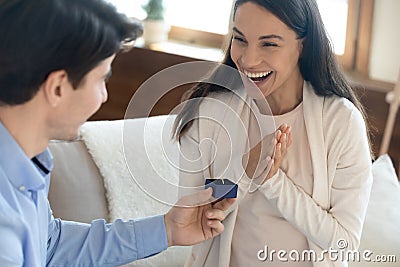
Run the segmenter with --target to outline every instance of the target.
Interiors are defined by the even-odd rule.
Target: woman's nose
[[[262,60],[260,54],[257,49],[257,48],[250,46],[248,46],[243,52],[241,61],[245,68],[250,68],[259,65],[259,64],[261,61]]]

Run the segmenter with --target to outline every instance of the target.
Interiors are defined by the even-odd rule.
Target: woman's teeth
[[[244,69],[244,74],[249,78],[254,81],[258,81],[258,82],[263,80],[269,76],[272,72],[273,71],[263,72],[252,73],[245,70]]]

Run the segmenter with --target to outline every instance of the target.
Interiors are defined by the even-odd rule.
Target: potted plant
[[[147,4],[142,7],[147,12],[147,17],[143,21],[144,32],[143,33],[143,38],[146,45],[166,41],[168,38],[169,27],[166,23],[164,17],[164,11],[165,9],[163,4],[163,0],[149,0]]]

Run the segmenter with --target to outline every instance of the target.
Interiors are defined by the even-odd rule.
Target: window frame
[[[341,56],[338,57],[345,70],[351,71],[365,77],[369,77],[370,52],[372,35],[374,4],[374,0],[348,0],[348,4],[349,8],[348,13],[348,20],[346,32],[346,36],[345,53]]]
[[[169,34],[169,39],[183,42],[191,44],[202,45],[211,47],[216,48],[221,48],[222,45],[226,36],[226,35],[208,32],[197,30],[186,28],[175,26],[171,26]]]

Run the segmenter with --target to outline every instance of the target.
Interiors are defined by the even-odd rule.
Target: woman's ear
[[[58,105],[62,99],[63,95],[65,94],[65,90],[67,86],[71,86],[68,79],[68,76],[65,70],[57,70],[59,71],[54,71],[50,73],[45,81],[42,85],[42,89],[45,97],[49,104],[53,107],[59,106]]]
[[[303,45],[305,38],[300,38],[302,39],[298,39],[298,43],[299,41],[298,46],[299,58],[302,58],[303,52]]]

